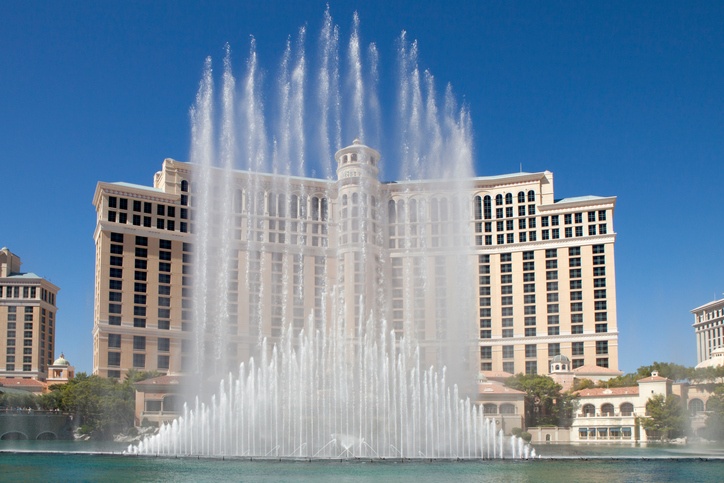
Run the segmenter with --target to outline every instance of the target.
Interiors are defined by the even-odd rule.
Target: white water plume
[[[177,420],[129,451],[144,454],[266,456],[283,457],[480,458],[529,456],[515,441],[507,445],[474,401],[476,373],[471,367],[477,340],[470,254],[464,250],[471,238],[470,203],[465,197],[472,172],[472,132],[469,111],[457,106],[449,85],[440,101],[432,73],[418,69],[418,45],[401,35],[398,50],[397,112],[388,114],[396,128],[386,127],[379,98],[379,53],[375,43],[362,52],[358,16],[355,12],[345,62],[340,62],[339,29],[326,9],[319,39],[318,64],[307,63],[306,28],[300,28],[296,42],[288,39],[273,86],[265,86],[255,40],[252,36],[245,71],[236,85],[229,46],[226,51],[220,93],[216,101],[211,60],[207,58],[191,118],[192,134],[190,161],[194,167],[191,194],[193,245],[193,366],[186,369],[198,381],[224,380],[218,387],[205,385]],[[402,180],[398,183],[379,182],[379,154],[358,139],[344,148],[341,137],[344,128],[359,136],[384,136],[388,144],[401,146],[398,160],[393,152],[387,165],[399,164]],[[430,300],[437,304],[432,331],[422,310]],[[341,96],[340,79],[348,80],[349,96]],[[323,172],[323,179],[309,177],[316,168]],[[307,75],[308,65],[317,65],[316,75]],[[344,162],[360,167],[345,172]]]

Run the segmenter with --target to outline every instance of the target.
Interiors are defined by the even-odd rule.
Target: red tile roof
[[[639,390],[638,386],[631,386],[629,387],[601,388],[596,388],[584,389],[574,392],[581,397],[597,397],[613,395],[613,396],[628,395],[639,395]]]

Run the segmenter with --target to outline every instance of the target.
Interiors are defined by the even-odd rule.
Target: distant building
[[[381,298],[371,278],[387,280],[391,287],[379,312],[398,336],[411,328],[424,356],[434,356],[440,336],[445,337],[446,316],[457,296],[448,280],[463,276],[449,261],[464,258],[464,267],[471,267],[469,307],[464,307],[476,353],[459,355],[482,374],[547,373],[552,357],[567,355],[573,370],[586,366],[618,370],[618,345],[613,222],[616,197],[587,196],[555,200],[552,172],[520,173],[465,179],[464,189],[451,189],[436,181],[380,182],[377,177],[380,154],[357,141],[337,152],[337,180],[328,180],[235,171],[230,176],[233,188],[230,239],[233,262],[226,310],[233,321],[224,342],[235,359],[246,360],[263,337],[277,342],[287,322],[297,331],[328,325],[338,312],[332,309],[332,285],[344,299],[344,319],[351,325],[359,323],[360,313]],[[93,374],[119,378],[131,368],[177,374],[190,372],[195,325],[192,297],[195,252],[193,234],[199,213],[198,165],[166,159],[152,186],[99,182],[93,200],[98,215],[94,235],[96,254]],[[209,189],[215,204],[220,205],[220,189]]]
[[[694,316],[694,322],[693,326],[696,334],[697,356],[697,367],[704,367],[703,363],[715,356],[716,349],[724,349],[724,298],[705,304],[690,311]]]
[[[20,271],[21,259],[6,248],[1,248],[0,253],[0,378],[29,378],[46,381],[49,367],[54,362],[54,352],[57,308],[56,299],[59,288],[49,281],[33,273]]]
[[[56,384],[65,384],[75,377],[75,368],[71,365],[69,361],[65,359],[64,354],[61,353],[60,357],[54,361],[52,365],[50,365],[46,382],[48,386]]]

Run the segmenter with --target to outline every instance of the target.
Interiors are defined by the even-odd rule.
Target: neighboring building
[[[505,434],[510,434],[514,428],[525,428],[525,392],[513,389],[506,386],[501,382],[487,379],[481,375],[478,382],[478,399],[474,402],[482,407],[485,417],[490,419],[496,427],[496,431],[502,429]]]
[[[424,357],[434,353],[445,315],[456,295],[447,281],[456,275],[468,277],[448,261],[453,256],[472,267],[470,283],[475,292],[463,310],[478,338],[475,365],[482,374],[546,373],[551,359],[560,354],[570,357],[572,369],[591,366],[618,370],[618,350],[613,219],[616,197],[554,198],[552,172],[522,173],[467,179],[462,188],[435,181],[380,182],[377,177],[380,154],[358,142],[337,152],[337,181],[234,171],[233,178],[232,258],[237,264],[229,284],[229,313],[237,323],[226,339],[237,359],[246,359],[262,336],[278,340],[285,315],[296,331],[308,325],[330,324],[332,295],[324,289],[337,284],[343,288],[345,320],[354,325],[360,320],[360,299],[372,304],[385,297],[384,306],[375,309],[398,335],[412,326]],[[98,217],[94,235],[96,250],[94,337],[94,374],[119,378],[130,368],[178,374],[189,370],[194,315],[191,299],[194,248],[192,236],[197,205],[194,181],[199,166],[166,159],[152,186],[99,182],[93,199]],[[375,281],[390,280],[390,291],[380,295]],[[294,285],[286,293],[281,280]]]
[[[697,367],[714,356],[714,352],[718,349],[724,348],[724,299],[720,299],[706,304],[696,308],[691,311],[694,316],[694,322],[693,326],[696,334],[697,352]]]
[[[579,390],[574,393],[578,396],[578,408],[572,420],[571,428],[553,427],[528,428],[533,437],[533,443],[625,443],[644,442],[650,439],[640,424],[640,419],[646,417],[646,403],[652,396],[676,394],[684,398],[687,394],[682,394],[682,386],[653,372],[651,376],[637,381],[638,386],[609,388],[599,387]],[[558,361],[558,365],[564,365],[566,361]]]
[[[174,375],[165,375],[144,380],[134,384],[136,389],[134,418],[136,426],[145,425],[159,425],[163,423],[170,422],[182,414],[183,406],[179,395],[184,376]]]
[[[21,259],[6,248],[1,248],[0,253],[0,377],[11,378],[30,378],[44,381],[48,374],[48,366],[53,363],[57,311],[56,298],[59,288],[47,280],[33,273],[24,273],[20,271]]]

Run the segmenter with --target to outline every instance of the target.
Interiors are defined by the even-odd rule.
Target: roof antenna
[[[520,173],[524,172],[522,170],[522,162],[520,162]]]

